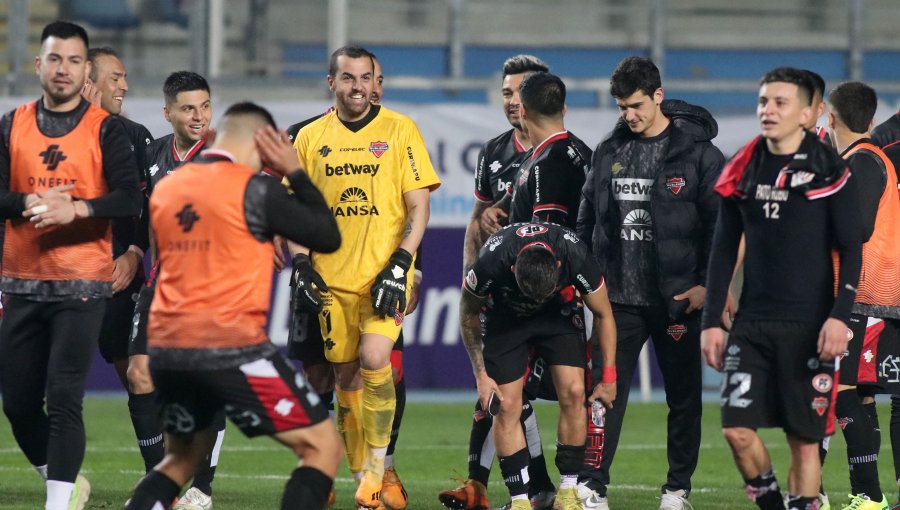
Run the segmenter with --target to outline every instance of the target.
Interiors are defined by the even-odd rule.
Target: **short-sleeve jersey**
[[[492,203],[499,201],[510,190],[521,165],[528,157],[530,150],[525,148],[517,139],[514,128],[490,140],[483,145],[479,153],[475,177],[475,189],[474,194],[477,201]]]
[[[584,243],[580,241],[574,231],[552,223],[518,223],[507,226],[491,236],[480,251],[472,268],[467,274],[463,284],[465,289],[480,297],[489,297],[488,306],[493,311],[521,316],[529,316],[545,310],[570,306],[574,302],[573,287],[584,295],[591,294],[603,286],[604,282],[600,268]],[[520,291],[511,268],[522,250],[534,243],[550,249],[561,264],[558,285],[561,290],[553,299],[544,303],[539,303],[523,295]]]
[[[518,181],[513,187],[513,197],[510,209],[510,223],[520,222],[542,221],[555,223],[575,229],[582,188],[588,171],[592,152],[577,138],[565,130],[553,135],[534,148],[529,157],[524,161],[517,177]]]
[[[373,281],[402,241],[407,215],[404,193],[423,188],[437,189],[440,181],[433,168],[424,142],[415,123],[407,117],[381,106],[373,106],[374,114],[360,129],[352,129],[340,120],[335,112],[330,112],[301,129],[294,144],[301,165],[321,192],[336,218],[342,240],[341,249],[329,254],[313,253],[312,258],[315,269],[320,273],[330,288],[348,292],[368,293]]]

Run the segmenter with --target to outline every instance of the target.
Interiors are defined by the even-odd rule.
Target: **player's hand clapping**
[[[32,195],[28,195],[25,202],[26,208],[21,215],[36,223],[35,228],[43,228],[58,225],[64,225],[70,223],[76,219],[88,216],[88,209],[85,203],[75,200],[67,192],[74,188],[71,186],[62,186],[40,191]]]

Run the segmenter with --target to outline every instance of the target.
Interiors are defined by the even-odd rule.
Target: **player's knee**
[[[503,424],[512,426],[512,424],[519,427],[519,422],[522,409],[522,402],[520,398],[505,397],[501,403],[501,408],[496,420]]]
[[[755,432],[751,429],[736,427],[728,427],[723,429],[723,434],[726,440],[735,452],[740,452],[749,448],[754,442],[756,438]]]
[[[557,394],[561,408],[581,407],[585,401],[585,389],[583,384],[579,381],[571,381],[570,383],[564,384],[560,387],[557,388]]]

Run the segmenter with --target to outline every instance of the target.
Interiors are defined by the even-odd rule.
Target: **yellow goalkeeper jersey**
[[[351,124],[352,129],[343,123],[333,111],[302,128],[294,143],[300,162],[324,196],[336,218],[342,238],[341,248],[332,254],[312,254],[313,267],[321,274],[329,288],[349,292],[368,293],[374,279],[387,263],[390,256],[402,240],[407,217],[404,193],[426,187],[433,191],[440,185],[423,140],[415,123],[407,117],[382,106],[373,106],[375,118]]]

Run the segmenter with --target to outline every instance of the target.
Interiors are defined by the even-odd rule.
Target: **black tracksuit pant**
[[[606,413],[604,442],[601,469],[582,472],[580,479],[604,497],[610,480],[610,469],[618,445],[632,382],[640,352],[648,337],[652,340],[663,377],[667,404],[669,408],[667,429],[668,435],[667,446],[669,469],[664,489],[689,491],[691,487],[690,479],[697,465],[701,435],[702,383],[700,340],[700,312],[694,312],[675,321],[670,320],[664,307],[643,307],[622,305],[613,303],[612,307],[617,329],[616,365],[617,369],[617,394],[613,408]],[[602,369],[593,374],[594,380],[599,381],[602,376]],[[603,363],[595,362],[593,367],[601,367]],[[595,352],[595,359],[600,359],[599,354]]]

